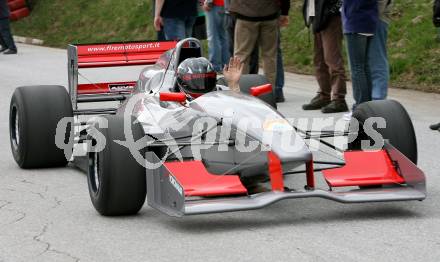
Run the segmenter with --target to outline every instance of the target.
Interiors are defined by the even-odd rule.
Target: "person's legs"
[[[371,101],[371,91],[372,87],[371,80],[368,63],[368,50],[369,42],[371,37],[358,34],[347,34],[346,37],[347,43],[347,47],[351,70],[352,78],[353,91],[353,95],[355,100],[355,105],[353,105],[353,109],[358,105],[364,102]]]
[[[10,23],[8,18],[4,18],[6,19],[0,19],[0,34],[2,41],[1,45],[2,44],[5,47],[13,51],[15,51],[18,49],[17,48],[13,39],[10,28]]]
[[[330,100],[331,94],[331,80],[328,67],[325,61],[324,56],[324,50],[322,37],[321,33],[314,33],[314,59],[315,73],[319,88],[318,92],[322,98],[327,99],[325,100]]]
[[[8,49],[6,46],[5,42],[4,42],[2,37],[0,33],[0,52],[2,52]]]
[[[389,79],[389,67],[387,51],[388,24],[382,21],[379,21],[375,35],[372,37],[370,45],[368,51],[368,56],[369,66],[371,71],[372,83],[372,100],[381,100],[386,99],[387,95]]]
[[[163,18],[163,29],[165,36],[167,40],[177,40],[184,39],[186,36],[186,31],[185,20],[178,18]]]
[[[261,22],[261,25],[259,29],[259,41],[261,50],[261,54],[263,61],[263,67],[264,73],[266,77],[273,86],[275,86],[275,82],[277,69],[277,54],[278,26],[279,28],[278,22],[278,18],[270,21]]]
[[[196,16],[185,17],[185,38],[187,38],[192,37],[193,29],[196,22],[197,18]]]
[[[259,70],[259,48],[258,41],[252,51],[249,63],[249,74],[258,74]]]
[[[224,19],[225,21],[225,12],[224,7],[219,7],[218,18],[216,22],[216,25],[219,38],[221,55],[220,54],[221,59],[221,63],[222,67],[219,69],[222,70],[224,65],[229,63],[229,60],[231,56],[229,52],[229,41],[227,33],[224,29],[223,24]]]
[[[234,39],[235,37],[234,46],[234,55],[239,57],[243,63],[243,74],[249,74],[249,66],[250,56],[257,42],[259,33],[259,29],[261,22],[253,22],[237,19],[236,21],[235,32]]]
[[[331,86],[331,100],[345,100],[346,92],[346,74],[342,52],[342,39],[343,39],[341,18],[338,16],[336,16],[331,19],[327,28],[321,33],[325,64],[328,66],[329,78],[329,82]]]
[[[314,56],[315,76],[317,80],[319,87],[317,94],[309,103],[302,106],[303,110],[317,110],[322,108],[326,106],[330,103],[331,89],[329,69],[325,62],[324,55],[324,50],[322,40],[321,32],[314,34]]]
[[[221,72],[223,65],[222,56],[222,52],[220,38],[220,32],[218,23],[220,22],[219,12],[221,8],[217,6],[213,6],[209,12],[205,12],[208,40],[208,45],[209,61],[213,64],[214,68],[217,72]]]
[[[285,83],[284,69],[283,62],[281,46],[281,36],[280,31],[278,31],[277,52],[277,61],[276,82],[275,84],[276,88],[275,90],[276,94],[276,98],[277,102],[284,102],[285,100],[283,92],[283,88]]]
[[[331,18],[326,29],[321,32],[322,44],[324,55],[325,64],[328,66],[329,78],[329,83],[331,86],[331,103],[323,108],[322,109],[322,113],[332,113],[345,112],[349,110],[345,100],[346,92],[346,76],[343,57],[342,54],[342,25],[340,16],[336,16]]]
[[[228,41],[229,54],[227,55],[232,56],[234,55],[234,43],[235,25],[236,21],[235,17],[229,14],[225,14],[224,25]]]

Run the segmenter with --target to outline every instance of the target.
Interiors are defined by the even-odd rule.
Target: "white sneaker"
[[[352,112],[347,112],[349,113],[345,113],[343,116],[343,119],[346,121],[350,121],[352,117]]]

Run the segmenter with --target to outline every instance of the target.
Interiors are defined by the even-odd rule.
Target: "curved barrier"
[[[8,6],[10,10],[10,20],[15,21],[25,17],[29,16],[30,12],[30,11],[25,0],[8,0]]]

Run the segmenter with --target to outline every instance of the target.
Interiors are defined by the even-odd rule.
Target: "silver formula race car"
[[[148,205],[166,214],[179,217],[189,215],[259,209],[285,199],[316,197],[347,203],[423,200],[426,196],[425,176],[417,166],[417,145],[413,126],[405,109],[396,101],[374,101],[359,105],[354,112],[348,131],[310,130],[300,129],[277,111],[271,84],[261,75],[242,75],[239,85],[242,92],[230,91],[224,79],[218,79],[216,87],[210,92],[191,97],[177,86],[177,69],[185,59],[202,57],[202,49],[199,40],[190,38],[178,42],[139,42],[85,45],[69,45],[68,50],[68,65],[69,87],[55,86],[34,86],[18,87],[13,94],[10,106],[10,139],[13,156],[19,166],[24,169],[69,166],[76,166],[87,172],[89,192],[93,205],[100,214],[108,216],[137,214],[147,198]],[[79,69],[147,65],[137,81],[79,84]],[[340,161],[318,160],[307,143],[312,140],[318,141],[325,147],[342,156]],[[343,150],[329,142],[328,137],[348,137],[348,146]],[[290,185],[287,181],[290,176],[304,176],[302,184]],[[386,125],[371,125],[371,119],[383,119]],[[374,138],[376,147],[365,150],[365,145],[373,145],[374,134],[380,134],[380,139]],[[315,178],[325,182],[318,188]]]

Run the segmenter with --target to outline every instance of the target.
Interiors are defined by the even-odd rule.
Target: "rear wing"
[[[135,89],[136,81],[96,83],[78,84],[79,69],[129,66],[150,65],[155,63],[163,53],[175,47],[177,42],[173,41],[155,42],[150,41],[146,42],[135,42],[82,45],[68,45],[68,79],[69,91],[74,112],[78,110],[78,103],[85,102],[96,102],[122,100],[125,99],[125,95],[130,94]]]

